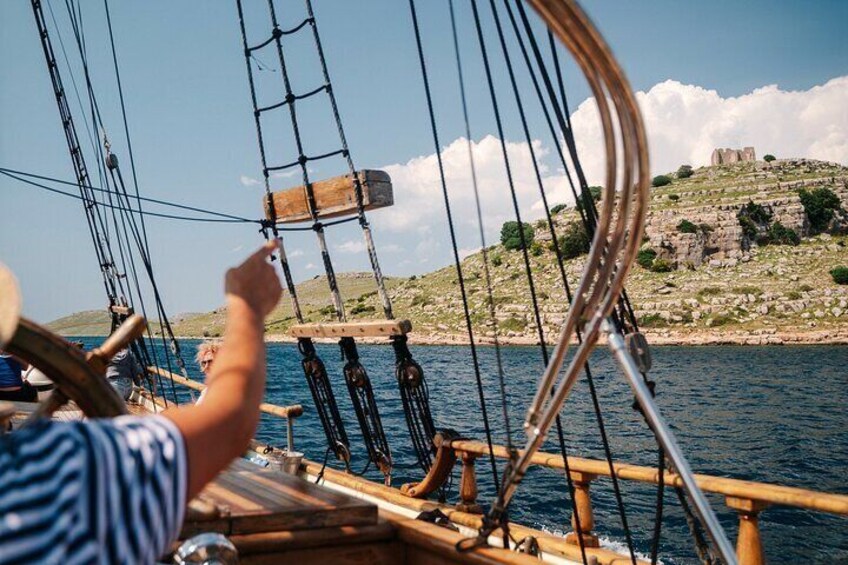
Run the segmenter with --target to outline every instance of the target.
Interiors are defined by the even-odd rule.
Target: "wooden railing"
[[[741,565],[758,565],[765,562],[758,522],[759,513],[772,505],[788,506],[848,516],[848,495],[822,493],[804,489],[705,475],[695,474],[696,482],[703,491],[723,495],[727,506],[739,514],[739,531],[737,541],[737,556]],[[598,547],[598,538],[592,531],[594,526],[590,494],[590,485],[597,477],[607,477],[611,475],[608,462],[604,461],[574,457],[568,457],[569,471],[575,487],[575,500],[581,527],[581,534],[588,547]],[[488,446],[484,443],[468,440],[453,440],[445,442],[463,461],[463,471],[460,486],[461,493],[477,493],[476,480],[473,470],[474,458],[490,454]],[[622,463],[613,463],[614,474],[620,479],[659,484],[659,474],[658,469]],[[531,457],[532,464],[564,471],[565,467],[562,456],[541,452]],[[677,487],[683,486],[680,478],[676,473],[664,472],[664,481],[666,485]],[[496,458],[509,458],[507,448],[495,445],[492,450]],[[572,544],[578,544],[575,532],[565,538]],[[467,505],[476,503],[463,497],[463,503]],[[576,530],[576,520],[571,520]]]
[[[293,424],[295,419],[303,415],[303,409],[302,405],[280,406],[268,403],[260,403],[260,410],[261,412],[281,418],[286,419],[287,450],[291,452],[295,450]],[[152,375],[158,375],[171,380],[176,384],[180,385],[193,390],[200,391],[205,390],[206,386],[198,382],[187,379],[181,376],[160,368],[152,366],[148,368],[148,373]]]
[[[805,489],[699,474],[695,474],[696,482],[703,491],[724,496],[726,505],[739,514],[739,529],[737,541],[737,556],[741,565],[759,565],[765,563],[758,521],[759,514],[770,506],[777,505],[848,516],[848,495],[823,493]],[[583,540],[587,547],[599,547],[598,536],[593,532],[594,522],[591,503],[590,487],[595,478],[611,476],[609,465],[606,461],[575,457],[568,457],[569,470],[575,489],[575,500]],[[460,488],[461,503],[457,505],[458,515],[477,514],[481,511],[476,499],[478,491],[475,468],[475,460],[490,453],[486,443],[462,439],[446,439],[440,443],[440,449],[452,451],[451,457],[462,464]],[[659,471],[654,468],[623,463],[613,463],[612,467],[617,478],[653,484],[659,484]],[[287,419],[287,436],[289,449],[294,450],[292,421],[304,413],[301,405],[283,406],[264,403],[260,406],[261,412]],[[539,451],[531,459],[531,464],[565,471],[563,456]],[[200,391],[206,386],[163,370],[150,367],[148,372],[172,379],[174,383]],[[664,484],[674,487],[682,487],[682,481],[676,473],[664,472]],[[505,459],[509,457],[506,447],[495,444],[493,451],[495,457]],[[576,531],[566,536],[566,543],[576,547],[578,543]],[[398,492],[395,502],[401,501],[406,497]],[[577,520],[572,516],[572,523],[575,530]],[[469,521],[467,525],[473,528],[476,522]]]

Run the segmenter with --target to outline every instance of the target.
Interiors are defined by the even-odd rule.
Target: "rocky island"
[[[627,289],[644,331],[654,344],[731,344],[848,343],[848,285],[837,283],[833,270],[848,263],[848,167],[809,159],[754,160],[753,147],[742,150],[718,150],[722,164],[694,169],[682,165],[678,172],[655,178],[650,211],[639,262],[629,277]],[[413,321],[412,342],[456,345],[467,341],[455,268],[451,265],[425,275],[388,279],[396,316]],[[537,334],[523,269],[523,253],[500,244],[489,248],[498,334],[502,343],[535,344]],[[554,342],[568,308],[546,222],[542,220],[531,226],[534,241],[529,249],[546,339]],[[380,318],[381,310],[371,275],[362,273],[338,275],[347,313],[351,319]],[[577,281],[586,251],[575,207],[553,207],[560,247],[569,259],[564,263],[570,281]],[[481,252],[462,260],[476,334],[482,343],[492,343],[495,331],[488,322]],[[323,276],[299,284],[302,308],[309,321],[332,321],[333,313]],[[215,337],[223,331],[223,311],[179,316],[174,322],[175,334],[190,337]],[[98,325],[96,313],[82,313],[53,322],[51,327],[67,334],[105,333],[107,317]],[[285,299],[267,322],[268,339],[285,340],[288,327],[295,321]]]

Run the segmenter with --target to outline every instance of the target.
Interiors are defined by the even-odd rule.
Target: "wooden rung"
[[[319,220],[353,214],[358,211],[352,174],[348,174],[311,184],[315,200],[316,213]],[[267,197],[264,201],[266,218],[277,223],[297,223],[311,220],[306,188],[302,185],[273,193],[274,215],[270,209]],[[390,176],[386,172],[375,170],[361,170],[357,174],[362,190],[363,205],[366,211],[393,205],[393,194]]]
[[[380,321],[333,323],[299,324],[290,327],[289,334],[294,337],[333,338],[342,337],[387,337],[406,334],[412,331],[411,321],[405,320],[382,320]]]

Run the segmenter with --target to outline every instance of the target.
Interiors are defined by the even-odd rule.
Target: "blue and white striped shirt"
[[[161,416],[123,416],[111,419],[66,423],[49,421],[0,437],[0,563],[151,563],[167,551],[179,534],[186,502],[187,477],[185,448],[182,435],[171,421]]]

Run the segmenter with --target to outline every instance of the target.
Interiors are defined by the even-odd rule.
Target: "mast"
[[[68,102],[50,37],[47,28],[41,0],[32,0],[32,6],[54,93],[80,193],[84,203],[85,214],[98,262],[109,304],[109,309],[113,329],[119,325],[119,313],[128,313],[128,302],[120,285],[118,273],[110,245],[104,236],[104,224],[95,198],[90,188],[92,185]]]

